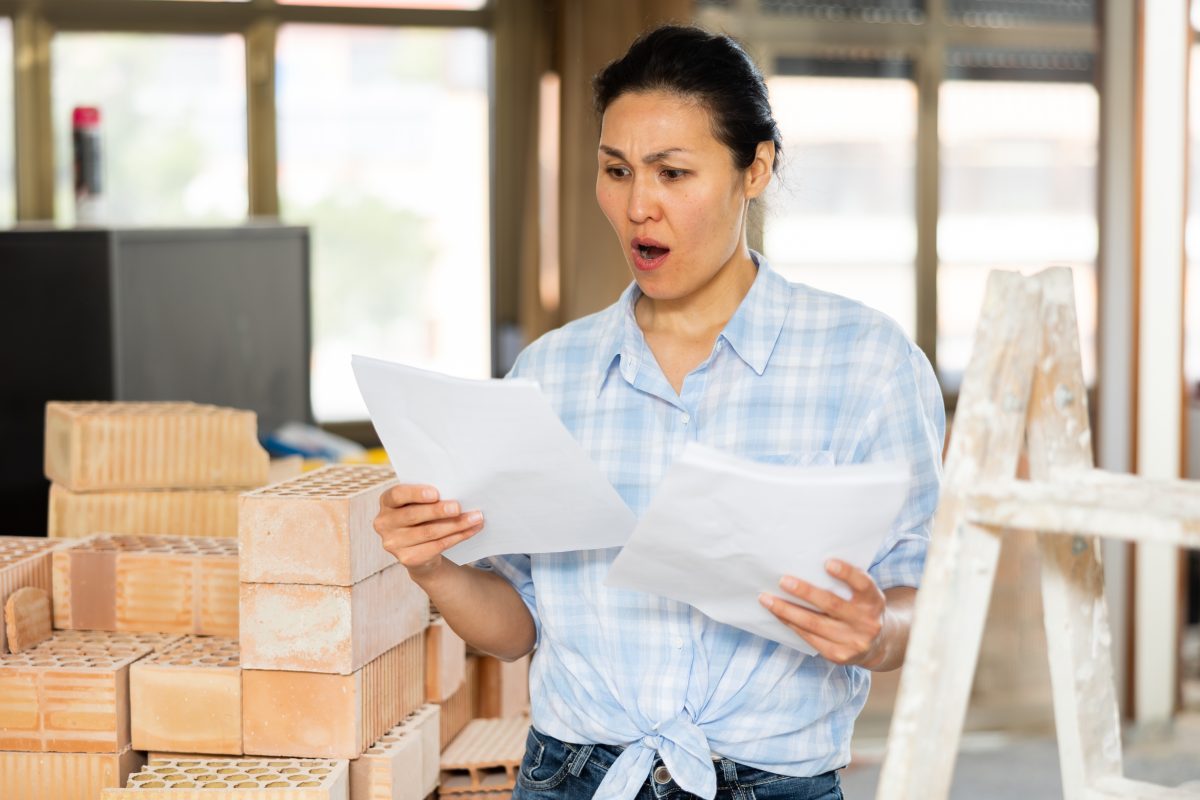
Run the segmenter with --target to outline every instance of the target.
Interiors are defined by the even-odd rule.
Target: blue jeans
[[[621,751],[620,747],[604,745],[582,745],[563,742],[530,727],[526,749],[512,796],[513,800],[590,800]],[[790,777],[759,770],[725,759],[714,761],[717,780],[717,800],[844,800],[837,770],[813,777]],[[688,800],[695,797],[678,786],[666,770],[660,758],[655,757],[650,773],[635,800]]]

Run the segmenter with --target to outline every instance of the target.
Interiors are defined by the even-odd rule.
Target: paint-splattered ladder
[[[963,380],[946,465],[942,499],[934,519],[931,542],[876,800],[940,800],[948,795],[1004,530],[1025,530],[1039,533],[1044,611],[1064,796],[1069,800],[1198,798],[1196,792],[1141,783],[1123,778],[1121,741],[1100,550],[1100,537],[1200,547],[1200,482],[1153,481],[1094,470],[1070,270],[1055,268],[1028,278],[1011,272],[992,272],[970,363]],[[1031,481],[1014,480],[1023,444],[1028,455]]]

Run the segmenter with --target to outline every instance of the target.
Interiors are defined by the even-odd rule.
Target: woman
[[[670,463],[691,439],[752,459],[799,464],[904,460],[914,476],[904,508],[869,571],[832,561],[827,570],[848,587],[847,600],[787,576],[778,595],[759,600],[816,649],[815,657],[713,621],[683,603],[602,585],[616,550],[496,557],[473,567],[456,567],[440,553],[482,529],[484,508],[464,510],[429,486],[398,486],[384,498],[376,526],[384,541],[466,642],[504,658],[519,658],[537,646],[531,669],[532,730],[514,798],[731,797],[752,787],[754,798],[840,798],[837,770],[848,762],[852,724],[867,697],[870,670],[891,670],[901,665],[938,488],[944,417],[939,390],[927,360],[888,318],[857,303],[785,281],[746,245],[747,209],[768,188],[782,146],[759,71],[734,40],[687,27],[665,27],[645,35],[593,82],[602,126],[598,149],[597,200],[617,235],[635,279],[615,305],[542,337],[521,354],[511,374],[538,380],[563,420],[634,511],[641,514]]]

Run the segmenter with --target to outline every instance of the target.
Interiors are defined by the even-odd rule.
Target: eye
[[[667,168],[662,170],[660,174],[668,181],[674,181],[679,179],[688,174],[688,170]]]
[[[618,179],[626,177],[629,175],[629,171],[627,167],[621,166],[609,166],[605,168],[605,173],[610,177]]]

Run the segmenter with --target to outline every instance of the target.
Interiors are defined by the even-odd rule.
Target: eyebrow
[[[643,157],[642,161],[646,164],[650,164],[663,161],[673,154],[689,152],[684,148],[675,147],[651,153]],[[621,150],[602,144],[599,147],[600,151],[618,159],[627,161],[629,160]]]

